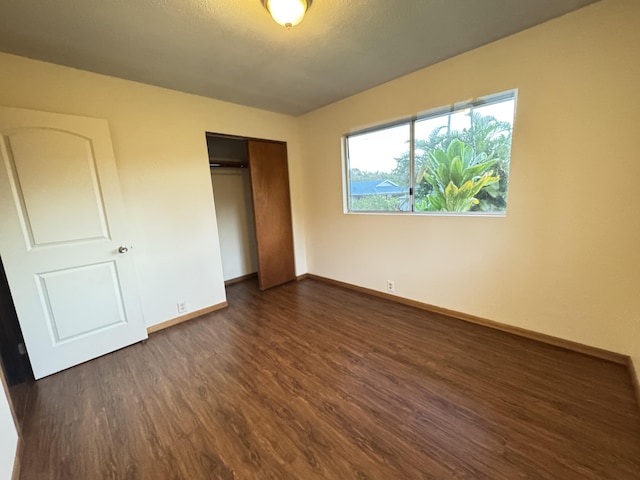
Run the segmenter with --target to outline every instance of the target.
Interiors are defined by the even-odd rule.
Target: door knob
[[[124,253],[128,252],[129,248],[126,246],[120,246],[118,250],[119,253]]]

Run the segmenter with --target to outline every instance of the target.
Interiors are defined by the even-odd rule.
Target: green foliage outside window
[[[485,116],[473,111],[469,113],[471,120],[471,127],[460,131],[448,130],[446,126],[434,129],[426,139],[416,139],[415,144],[415,211],[474,211],[497,212],[506,210],[507,190],[512,134],[511,136],[511,123],[498,120],[491,116]],[[471,203],[467,210],[448,210],[441,205],[425,201],[436,187],[423,175],[429,166],[433,166],[435,152],[448,152],[450,146],[454,145],[457,140],[465,146],[467,153],[471,148],[473,163],[491,161],[492,173],[499,180],[485,183],[473,196],[477,201]],[[398,165],[391,173],[390,177],[398,180],[409,176],[409,150],[396,159]],[[438,178],[437,169],[429,175],[443,183],[447,178]],[[448,186],[448,180],[444,186]]]
[[[498,161],[494,159],[489,159],[485,152],[475,156],[474,149],[458,139],[453,139],[446,150],[436,149],[428,153],[427,158],[417,177],[417,183],[426,182],[430,187],[429,193],[415,200],[415,207],[417,211],[429,211],[462,212],[468,211],[474,206],[479,205],[480,201],[476,197],[480,191],[497,183],[500,178],[494,175],[491,169]]]

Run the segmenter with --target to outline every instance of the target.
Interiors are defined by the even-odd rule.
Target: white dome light
[[[309,4],[310,4],[312,0],[261,0],[275,21],[279,24],[288,28],[299,24],[303,19]]]

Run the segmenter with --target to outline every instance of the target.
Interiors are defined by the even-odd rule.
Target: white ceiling
[[[595,2],[591,0],[315,0],[302,23],[289,31],[276,24],[258,0],[0,0],[0,50],[24,56],[278,112],[299,115],[442,60]]]

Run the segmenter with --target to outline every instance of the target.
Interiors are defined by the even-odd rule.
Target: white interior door
[[[147,338],[139,300],[131,251],[120,252],[120,247],[130,248],[125,230],[122,201],[108,125],[105,120],[11,108],[0,106],[0,252],[36,379],[59,371]]]

